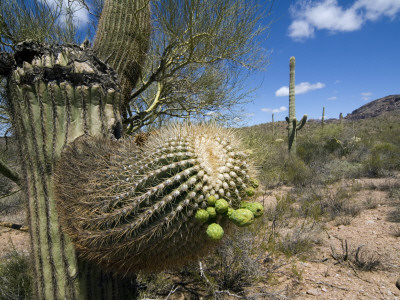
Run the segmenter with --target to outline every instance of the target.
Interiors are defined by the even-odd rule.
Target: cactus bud
[[[222,214],[226,213],[228,210],[229,206],[228,202],[224,199],[220,199],[216,201],[215,205],[215,209],[217,213]]]
[[[224,233],[224,231],[222,227],[219,224],[213,223],[209,225],[206,231],[207,234],[210,239],[215,240],[219,240],[223,237]]]
[[[197,211],[195,215],[195,218],[198,222],[203,223],[207,222],[209,218],[209,214],[206,210],[202,209],[201,209]]]
[[[263,205],[261,203],[255,202],[241,202],[241,203],[240,207],[243,208],[250,210],[253,214],[255,218],[257,218],[263,215],[264,209]]]
[[[241,208],[241,209],[234,210],[229,217],[229,221],[230,220],[237,226],[242,227],[247,226],[253,223],[254,219],[254,215],[253,214],[249,209],[245,209]]]

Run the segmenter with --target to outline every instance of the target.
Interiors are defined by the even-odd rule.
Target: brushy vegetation
[[[16,252],[14,249],[10,254],[5,257],[0,259],[0,300],[27,300],[32,299],[31,291],[32,289],[32,275],[30,267],[29,258]]]
[[[226,296],[241,297],[245,299],[282,299],[283,295],[288,296],[287,292],[273,294],[268,288],[255,290],[251,288],[261,281],[268,286],[278,282],[280,274],[277,270],[283,265],[291,266],[291,276],[295,282],[301,280],[302,274],[292,259],[305,260],[313,257],[315,246],[320,244],[325,223],[331,221],[335,225],[349,225],[362,209],[375,209],[379,203],[372,197],[366,198],[363,204],[353,201],[353,196],[363,188],[373,189],[385,189],[393,211],[387,218],[388,222],[400,223],[400,184],[390,183],[386,185],[362,187],[354,180],[363,177],[391,177],[400,171],[400,115],[390,115],[353,122],[344,120],[342,124],[326,122],[323,128],[319,122],[308,122],[298,135],[296,156],[288,155],[286,122],[275,122],[273,132],[271,123],[240,129],[239,132],[258,169],[258,178],[262,187],[258,195],[260,199],[270,195],[269,190],[276,187],[285,186],[291,187],[284,194],[274,196],[276,205],[268,207],[263,216],[252,226],[239,231],[224,240],[217,250],[199,262],[188,266],[180,270],[170,270],[155,274],[138,274],[140,299],[164,299],[174,294],[184,294],[196,299],[201,297],[217,299],[222,299]],[[10,287],[18,297],[9,299],[24,299],[29,293],[29,264],[25,257],[13,254],[2,264],[0,275],[0,284],[6,280],[14,283]],[[341,250],[333,249],[333,257],[345,267],[350,266],[360,271],[373,271],[382,267],[382,262],[376,253],[363,246],[348,247],[343,244]],[[6,272],[14,264],[20,264],[16,269],[25,270],[22,274],[10,271]],[[394,227],[392,236],[400,237],[400,227]],[[16,198],[6,204],[19,204]]]

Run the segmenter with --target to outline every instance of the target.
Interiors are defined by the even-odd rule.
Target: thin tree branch
[[[17,172],[14,171],[9,167],[7,165],[4,161],[0,159],[0,173],[14,182],[18,185],[20,185],[21,181],[20,177]]]

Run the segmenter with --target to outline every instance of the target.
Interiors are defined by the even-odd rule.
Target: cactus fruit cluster
[[[258,186],[257,180],[252,179],[253,172],[247,156],[240,148],[240,144],[232,131],[214,126],[200,125],[172,125],[150,135],[144,145],[138,146],[133,139],[115,141],[84,137],[78,139],[64,150],[56,172],[56,184],[58,207],[63,225],[72,238],[77,249],[85,259],[99,263],[121,273],[127,273],[140,270],[154,270],[173,265],[179,265],[208,251],[215,241],[221,239],[231,223],[241,226],[249,225],[262,214],[262,205],[241,201]]]
[[[302,119],[298,122],[296,118],[295,109],[295,57],[290,57],[290,72],[289,95],[289,116],[285,118],[289,126],[287,127],[288,133],[288,147],[289,153],[296,153],[296,147],[297,131],[301,129],[305,124],[307,120],[307,115],[304,115]]]

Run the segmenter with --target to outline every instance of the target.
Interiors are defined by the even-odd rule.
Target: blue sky
[[[276,120],[284,120],[288,113],[289,60],[292,55],[296,57],[296,114],[299,119],[305,114],[314,119],[321,118],[322,110],[325,106],[325,118],[338,118],[340,111],[344,116],[368,102],[388,95],[400,93],[400,0],[275,0],[271,15],[264,20],[266,24],[272,20],[268,38],[263,43],[263,47],[270,53],[269,62],[265,71],[253,73],[246,82],[247,87],[259,87],[252,95],[254,102],[245,106],[245,124],[250,125],[270,122],[273,112]],[[76,11],[76,19],[82,25],[86,23],[89,17],[84,9]],[[260,0],[267,7],[271,6],[269,0]]]
[[[299,119],[305,114],[314,119],[320,119],[325,106],[325,118],[338,118],[341,111],[344,116],[368,102],[388,95],[400,93],[400,0],[327,0],[295,1],[276,0],[273,7],[271,18],[275,20],[271,27],[269,38],[264,43],[264,47],[270,50],[270,63],[264,72],[259,72],[249,77],[249,83],[260,87],[255,93],[255,99],[253,103],[246,106],[247,124],[252,125],[271,121],[272,111],[276,120],[283,120],[288,113],[289,58],[293,55],[296,59],[296,114]]]

